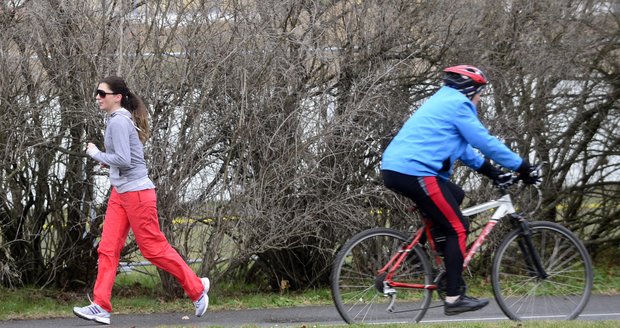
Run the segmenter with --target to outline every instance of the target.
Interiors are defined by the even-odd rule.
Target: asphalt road
[[[333,306],[322,306],[320,307],[305,307],[270,309],[263,309],[228,311],[208,311],[204,317],[198,319],[189,313],[173,313],[142,315],[112,315],[111,327],[209,327],[213,326],[228,327],[254,326],[259,327],[311,327],[315,325],[327,325],[344,324]],[[620,296],[592,296],[586,308],[578,320],[618,320],[620,326]],[[422,322],[488,321],[507,320],[493,300],[490,305],[479,311],[448,317],[443,315],[442,308],[429,309]],[[32,320],[0,321],[0,327],[15,328],[82,327],[103,327],[102,325],[75,317],[58,319]],[[533,319],[546,320],[554,320],[554,314],[549,312],[548,316]],[[71,314],[71,308],[66,309]]]

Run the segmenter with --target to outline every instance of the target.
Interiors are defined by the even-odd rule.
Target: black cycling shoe
[[[489,304],[489,299],[478,299],[464,295],[461,295],[458,300],[453,303],[444,302],[444,315],[456,315],[465,312],[478,310],[484,307]]]

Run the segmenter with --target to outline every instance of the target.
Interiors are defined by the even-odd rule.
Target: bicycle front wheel
[[[347,242],[338,253],[332,266],[331,281],[332,296],[336,307],[342,318],[348,323],[387,323],[397,321],[401,322],[406,321],[418,322],[424,315],[429,306],[432,296],[432,291],[427,289],[397,288],[395,294],[386,297],[383,290],[385,274],[378,274],[379,270],[384,267],[406,242],[408,237],[397,231],[386,228],[374,228],[362,232],[356,235]],[[417,244],[408,255],[393,277],[393,281],[408,283],[415,283],[428,285],[432,284],[432,268],[425,254]],[[389,305],[394,301],[392,309]]]
[[[584,246],[574,234],[562,226],[551,222],[530,222],[532,244],[548,277],[540,279],[529,255],[522,234],[518,228],[507,235],[498,249],[494,260],[492,274],[492,284],[496,301],[504,313],[512,320],[539,319],[544,318],[551,319],[555,318],[569,320],[576,318],[585,307],[590,297],[593,281],[592,264],[588,253]]]

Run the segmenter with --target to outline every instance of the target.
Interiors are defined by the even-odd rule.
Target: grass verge
[[[159,279],[152,268],[148,268],[143,272],[122,273],[117,276],[112,299],[115,313],[147,313],[180,312],[193,313],[193,305],[188,298],[169,300],[164,297]],[[331,295],[328,288],[295,292],[278,293],[262,292],[253,286],[235,283],[219,282],[210,293],[210,311],[257,308],[269,308],[332,304]],[[0,321],[14,319],[33,319],[67,317],[72,316],[72,307],[88,305],[88,300],[85,294],[62,292],[54,290],[26,287],[14,290],[0,289]],[[612,265],[596,266],[593,293],[601,295],[620,295],[620,267]],[[469,294],[484,297],[493,297],[489,279],[468,277]],[[461,327],[539,327],[528,323],[518,326],[514,322],[513,325],[467,325]],[[563,324],[561,328],[570,328],[574,326]],[[599,327],[597,323],[587,327]],[[551,325],[542,327],[561,327]],[[612,326],[617,328],[617,322]],[[392,325],[387,327],[401,327]]]

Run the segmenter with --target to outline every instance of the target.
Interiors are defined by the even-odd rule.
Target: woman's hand
[[[86,149],[86,153],[90,156],[92,157],[99,153],[100,151],[95,144],[91,143],[88,143]]]

